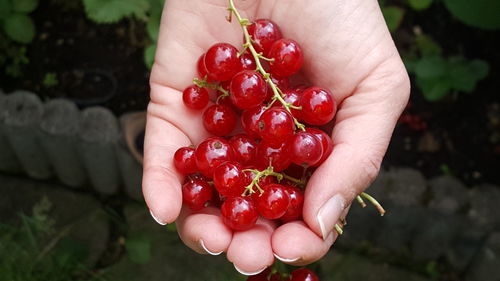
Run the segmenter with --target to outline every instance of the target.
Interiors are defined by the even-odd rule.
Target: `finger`
[[[201,254],[206,254],[217,255],[228,250],[232,237],[232,231],[223,224],[220,215],[220,209],[212,207],[208,207],[198,212],[194,213],[184,207],[177,221],[177,229],[182,240],[188,247]]]
[[[400,114],[407,103],[409,92],[409,81],[401,61],[397,58],[383,64],[369,77],[358,86],[356,93],[344,100],[340,107],[333,132],[334,150],[330,156],[315,172],[308,184],[305,195],[304,210],[304,219],[311,229],[323,238],[328,237],[343,210],[349,205],[351,201],[371,183],[378,173],[380,165],[386,150],[395,125]]]
[[[161,224],[173,222],[179,214],[182,202],[181,183],[183,176],[176,171],[173,165],[172,156],[179,147],[190,145],[190,141],[188,137],[176,127],[162,119],[153,115],[148,112],[145,140],[144,151],[143,183],[142,181],[144,198],[154,218]]]
[[[269,266],[273,264],[274,260],[271,243],[271,237],[275,227],[274,223],[264,219],[259,219],[256,225],[252,229],[240,232],[235,232],[227,253],[227,257],[234,265],[237,271],[245,275],[254,275],[259,273]]]
[[[309,264],[318,260],[325,255],[338,236],[337,232],[331,232],[324,240],[315,233],[303,222],[295,221],[283,225],[276,229],[272,237],[272,246],[275,257],[283,262],[297,266],[301,266]]]

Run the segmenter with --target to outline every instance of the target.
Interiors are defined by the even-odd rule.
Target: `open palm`
[[[143,193],[149,208],[159,222],[169,223],[177,219],[179,233],[184,243],[199,253],[227,253],[228,258],[241,273],[254,274],[273,263],[274,257],[295,265],[311,263],[324,255],[335,240],[334,224],[345,215],[352,200],[367,187],[377,174],[398,117],[407,103],[409,92],[409,82],[406,72],[388,31],[376,0],[236,0],[236,6],[243,16],[250,19],[267,18],[277,23],[285,37],[298,41],[304,53],[303,73],[311,83],[331,90],[340,105],[332,134],[335,147],[332,154],[310,179],[306,190],[303,214],[305,222],[291,222],[278,227],[268,220],[259,220],[256,227],[248,231],[234,233],[223,224],[218,209],[210,207],[196,213],[182,207],[181,183],[184,178],[173,167],[172,156],[181,146],[196,145],[208,136],[202,125],[201,114],[186,108],[182,102],[182,91],[196,75],[196,60],[215,42],[226,42],[242,47],[242,31],[237,21],[226,22],[228,0],[168,0],[162,21],[155,62],[151,76],[151,101],[149,105],[145,143]]]

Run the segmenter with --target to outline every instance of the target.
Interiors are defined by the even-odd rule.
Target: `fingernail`
[[[273,255],[279,260],[286,263],[290,263],[298,261],[301,258],[299,257],[291,259],[289,259],[283,258],[279,256],[276,254]]]
[[[338,194],[328,200],[320,209],[317,216],[317,220],[321,231],[322,237],[325,241],[329,235],[332,231],[336,222],[338,221],[340,216],[342,212],[345,208],[345,200]]]
[[[223,251],[217,252],[213,252],[207,249],[202,239],[200,239],[199,242],[200,246],[209,254],[214,256],[221,255],[219,254],[223,253]]]
[[[256,272],[247,272],[240,270],[237,266],[233,264],[236,270],[240,273],[244,275],[249,276],[256,275],[264,271],[267,267],[265,267],[260,270]]]
[[[162,222],[155,216],[151,210],[150,209],[150,213],[152,217],[158,224],[162,225],[166,225],[166,223]]]

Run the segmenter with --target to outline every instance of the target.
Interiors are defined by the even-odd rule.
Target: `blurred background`
[[[148,78],[155,51],[163,0],[0,0],[0,189],[0,280],[245,280],[224,257],[199,256],[184,246],[177,237],[174,225],[160,226],[153,222],[140,194],[141,164],[135,157],[141,153],[145,110],[148,102]],[[368,191],[385,205],[388,214],[380,218],[374,209],[352,206],[345,233],[326,257],[311,266],[325,280],[445,280],[500,281],[500,133],[500,43],[500,0],[388,0],[379,1],[390,30],[412,78],[412,98],[397,126],[379,177]]]

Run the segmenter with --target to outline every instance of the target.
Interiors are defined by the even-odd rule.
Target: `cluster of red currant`
[[[182,188],[184,204],[196,211],[210,204],[220,207],[223,222],[233,230],[248,230],[254,226],[259,216],[282,222],[302,219],[303,190],[313,170],[324,162],[334,149],[332,139],[322,130],[304,125],[320,126],[329,123],[335,116],[337,105],[331,93],[326,89],[319,87],[291,86],[289,79],[301,69],[304,60],[301,48],[296,41],[283,38],[278,26],[270,20],[260,19],[251,22],[241,17],[230,0],[230,16],[236,16],[243,30],[244,42],[241,52],[231,44],[219,43],[212,46],[198,60],[197,69],[201,79],[195,78],[192,85],[186,88],[183,93],[184,104],[195,111],[204,109],[202,121],[205,129],[214,136],[206,139],[196,147],[182,147],[174,154],[174,164],[178,171],[188,177]],[[237,126],[238,118],[245,133],[229,136]],[[336,231],[342,234],[342,225],[336,224]],[[211,93],[215,102],[210,102]]]
[[[259,274],[254,276],[252,276],[247,278],[247,281],[319,281],[318,276],[314,272],[307,268],[301,268],[293,270],[290,275],[286,274],[282,274],[278,272],[272,270],[269,268]]]

